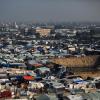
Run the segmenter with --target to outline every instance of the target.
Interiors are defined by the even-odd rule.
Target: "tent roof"
[[[24,76],[22,77],[26,80],[34,80],[34,77],[30,76],[26,75],[28,76]]]
[[[50,71],[50,69],[46,67],[39,67],[41,68],[36,68],[38,69],[43,73],[46,71]]]

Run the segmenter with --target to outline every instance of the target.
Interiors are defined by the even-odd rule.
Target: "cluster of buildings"
[[[5,24],[0,24],[0,99],[10,99],[43,100],[95,100],[99,100],[100,98],[100,43],[99,39],[100,32],[99,34],[100,30],[99,24],[81,24],[83,23],[77,24],[60,24],[62,25],[56,24],[24,24],[9,23]]]

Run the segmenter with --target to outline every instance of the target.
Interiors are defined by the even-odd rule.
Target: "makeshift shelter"
[[[0,83],[3,83],[10,82],[9,79],[5,78],[7,79],[0,79]]]
[[[0,96],[1,100],[3,98],[11,98],[12,94],[11,95],[11,91],[9,91],[5,90],[7,91],[0,92]]]
[[[41,46],[37,47],[37,50],[41,52],[43,51],[43,47],[39,47]]]
[[[73,78],[73,82],[78,84],[82,83],[86,84],[87,82],[82,79],[83,78],[78,77],[74,79]]]
[[[45,73],[46,71],[50,72],[50,69],[46,67],[39,67],[41,68],[37,68],[41,73]]]
[[[36,77],[36,73],[32,72],[27,72],[27,75],[31,76]]]
[[[43,55],[42,54],[38,54],[34,53],[33,56],[38,57],[42,57]]]
[[[35,80],[40,81],[42,80],[42,76],[37,76],[36,75]]]
[[[37,67],[41,67],[42,65],[43,64],[35,63],[37,64],[33,64],[33,66]]]
[[[29,76],[27,75],[28,76],[23,76],[24,80],[26,80],[30,81],[34,80],[34,77],[33,76]]]
[[[35,88],[39,89],[44,87],[43,83],[37,82],[30,82],[31,84],[31,88],[37,89]]]
[[[69,95],[65,98],[67,98],[67,100],[83,100],[82,96],[76,95]]]
[[[23,78],[23,77],[19,75],[17,76],[16,77],[17,80],[22,80]]]
[[[37,63],[37,61],[35,60],[30,60],[29,59],[28,64],[32,65]]]
[[[28,68],[29,70],[33,70],[38,67],[41,67],[42,65],[43,64],[39,63],[35,60],[29,60],[28,63]]]
[[[17,68],[26,69],[26,65],[23,63],[8,63],[8,67],[11,68]]]
[[[7,78],[7,76],[6,72],[4,73],[0,73],[0,79],[5,78]]]

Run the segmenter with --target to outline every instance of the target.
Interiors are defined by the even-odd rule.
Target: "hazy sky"
[[[46,22],[44,21],[100,21],[100,0],[0,0],[0,20],[2,21],[6,20],[7,21],[11,20],[10,21],[42,21]]]

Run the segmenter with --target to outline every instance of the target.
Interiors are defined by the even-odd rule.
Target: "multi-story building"
[[[42,36],[48,36],[50,34],[51,30],[52,29],[47,28],[43,28],[37,27],[36,29],[36,33],[39,33],[41,37]]]

